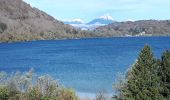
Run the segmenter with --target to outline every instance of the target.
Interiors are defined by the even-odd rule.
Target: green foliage
[[[135,63],[128,72],[124,81],[120,81],[120,82],[117,88],[116,88],[118,92],[113,98],[117,100],[169,100],[170,98],[170,52],[168,51],[164,52],[161,60],[158,60],[154,58],[152,51],[150,47],[146,45],[141,51],[137,60]]]
[[[58,100],[78,100],[78,98],[75,93],[72,89],[62,89],[59,91],[59,95]]]
[[[0,100],[8,100],[10,95],[8,88],[4,86],[0,86]]]
[[[162,89],[161,93],[167,100],[170,99],[170,52],[169,51],[165,51],[162,56],[161,63],[160,61],[159,75],[161,78],[161,83]]]
[[[142,50],[141,53],[140,53],[136,63],[132,68],[132,69],[127,76],[128,81],[127,82],[127,88],[124,89],[125,93],[125,98],[134,99],[155,100],[159,98],[159,84],[156,84],[159,82],[159,78],[157,74],[157,66],[158,68],[156,61],[153,56],[153,54],[150,47],[146,45]]]

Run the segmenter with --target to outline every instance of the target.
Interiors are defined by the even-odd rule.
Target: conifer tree
[[[165,51],[162,56],[161,63],[159,71],[159,75],[161,78],[161,83],[162,89],[161,93],[165,99],[170,100],[170,52],[169,51]]]
[[[160,95],[159,90],[159,78],[157,74],[158,66],[156,60],[154,58],[151,48],[147,45],[145,45],[143,49],[141,51],[137,60],[137,61],[129,72],[128,71],[127,77],[127,81],[126,86],[123,90],[124,94],[124,98],[127,100],[158,100],[162,98]]]

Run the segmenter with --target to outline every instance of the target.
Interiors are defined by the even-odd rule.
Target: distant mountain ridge
[[[91,24],[89,25],[93,24],[97,24],[106,25],[110,24],[114,22],[114,19],[110,16],[106,15],[108,16],[102,16],[93,20],[86,24]]]
[[[73,26],[77,28],[79,28],[83,30],[92,30],[100,26],[102,26],[110,24],[114,22],[115,22],[113,18],[111,16],[107,15],[103,16],[101,16],[97,18],[96,18],[91,21],[87,23],[85,23],[80,19],[74,19],[71,21],[64,21],[65,24],[68,24]]]

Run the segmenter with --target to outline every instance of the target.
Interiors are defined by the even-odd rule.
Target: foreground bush
[[[7,73],[1,72],[0,75],[0,100],[78,100],[78,98],[73,90],[62,87],[59,83],[50,76],[48,75],[38,77],[37,78],[33,72],[33,70],[28,71],[30,72],[23,73],[17,72],[10,75],[5,74]]]

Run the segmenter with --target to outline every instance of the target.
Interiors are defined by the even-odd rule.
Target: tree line
[[[170,100],[170,53],[168,50],[163,53],[160,59],[155,58],[151,49],[148,45],[145,45],[144,47],[139,54],[139,55],[136,62],[132,65],[131,69],[127,72],[125,77],[123,80],[119,81],[116,87],[115,87],[117,91],[116,95],[113,96],[114,99],[119,100]]]

